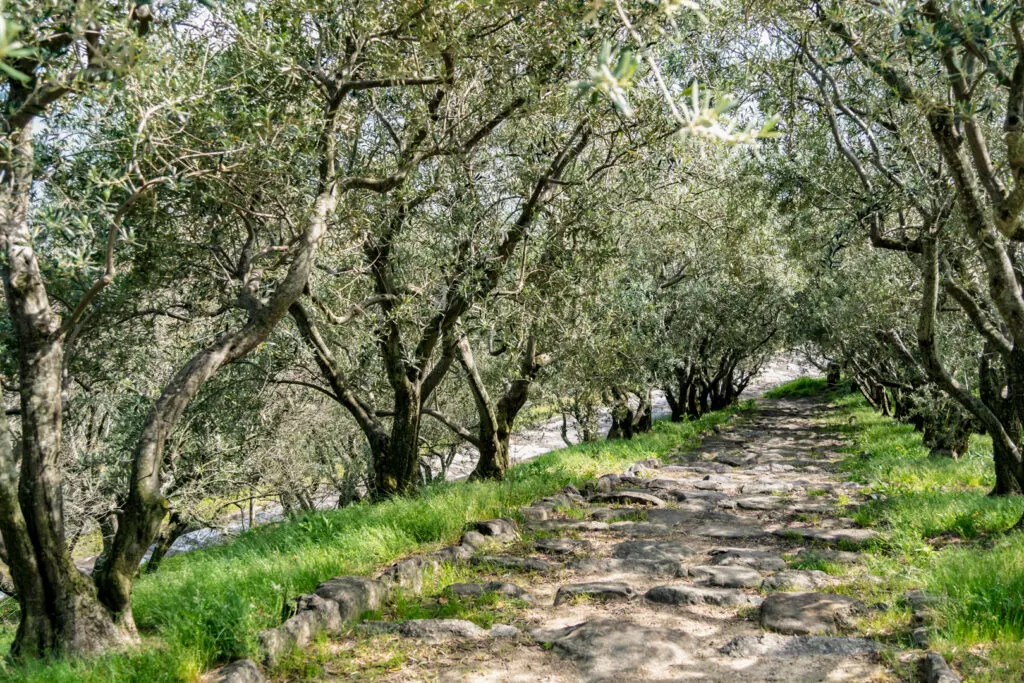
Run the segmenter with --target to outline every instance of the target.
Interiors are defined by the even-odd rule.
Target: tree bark
[[[827,364],[826,381],[827,387],[831,389],[838,387],[841,377],[841,367],[839,363],[832,361]]]
[[[132,631],[119,629],[97,600],[94,588],[75,568],[65,541],[60,457],[62,412],[62,376],[64,337],[59,316],[52,310],[39,267],[28,222],[28,210],[31,194],[33,155],[32,120],[9,135],[8,158],[3,161],[4,179],[1,210],[4,292],[18,347],[21,420],[21,440],[17,451],[9,439],[4,418],[0,480],[0,531],[6,544],[9,563],[20,606],[20,623],[11,651],[18,658],[38,657],[53,652],[72,654],[94,653],[129,639]]]
[[[191,525],[180,515],[176,512],[171,512],[168,526],[161,533],[153,547],[153,550],[148,561],[145,566],[145,573],[155,573],[159,568],[168,551],[178,538],[189,532]]]

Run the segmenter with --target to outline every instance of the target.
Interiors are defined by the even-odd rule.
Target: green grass
[[[813,396],[822,394],[829,390],[825,378],[800,377],[773,389],[765,393],[763,397],[772,399],[791,398],[795,398]]]
[[[913,428],[875,414],[858,395],[847,395],[835,401],[839,410],[827,419],[832,429],[844,433],[852,442],[842,468],[851,478],[867,485],[876,498],[854,512],[855,520],[880,532],[883,539],[864,556],[865,569],[884,578],[885,601],[894,606],[902,592],[918,587],[942,598],[935,608],[935,646],[971,681],[1024,681],[1024,534],[1008,531],[1024,512],[1024,499],[987,497],[994,482],[990,439],[974,436],[969,451],[959,460],[930,456]],[[902,627],[885,634],[908,647],[909,626],[901,616]],[[903,614],[895,606],[890,616]]]
[[[158,573],[141,577],[136,584],[133,600],[135,618],[144,642],[139,647],[89,660],[39,662],[23,666],[0,663],[0,680],[60,682],[125,681],[152,683],[193,680],[208,668],[237,658],[258,655],[257,635],[260,630],[279,624],[284,603],[290,597],[313,590],[322,581],[337,575],[372,573],[377,567],[403,556],[457,540],[468,522],[514,514],[518,508],[536,499],[638,461],[665,456],[710,427],[727,420],[737,407],[683,423],[658,422],[650,433],[629,441],[595,442],[556,451],[514,468],[504,482],[444,483],[428,487],[417,496],[323,512],[255,529],[224,545],[167,559]],[[5,648],[14,637],[18,610],[13,600],[2,603],[0,648]]]

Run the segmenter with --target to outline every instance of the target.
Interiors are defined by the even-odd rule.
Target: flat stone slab
[[[692,578],[708,585],[730,588],[755,588],[760,586],[763,580],[761,574],[752,568],[741,566],[705,566],[688,567],[688,575]]]
[[[627,505],[643,505],[647,506],[660,507],[665,505],[665,501],[658,497],[648,493],[632,491],[620,491],[622,490],[608,493],[600,493],[596,494],[590,498],[590,502]]]
[[[437,641],[455,638],[467,638],[471,639],[482,638],[488,635],[488,631],[470,621],[455,619],[419,619],[399,622],[365,621],[356,627],[361,631],[373,634],[393,633],[403,637],[422,639],[432,641]]]
[[[691,524],[701,519],[709,510],[708,503],[683,503],[686,509],[680,507],[651,509],[645,513],[647,522],[669,526],[673,526],[685,524]]]
[[[692,483],[695,488],[700,490],[720,492],[723,491],[727,488],[734,487],[738,484],[730,479],[706,479]],[[709,477],[716,477],[719,475],[709,475]]]
[[[620,559],[637,560],[653,560],[657,561],[672,560],[677,561],[694,556],[697,552],[688,546],[672,541],[658,541],[639,540],[620,543],[613,547],[613,557]]]
[[[733,467],[740,467],[747,465],[756,460],[756,455],[749,453],[725,453],[714,458],[716,462],[720,462]]]
[[[762,587],[767,590],[798,591],[810,591],[831,586],[835,582],[828,574],[819,570],[796,570],[786,569],[764,579]]]
[[[560,538],[550,538],[546,539],[541,539],[535,542],[534,547],[537,551],[549,554],[558,555],[575,555],[588,552],[593,548],[593,544],[585,540],[576,540]]]
[[[568,563],[568,568],[581,574],[633,574],[645,576],[661,576],[678,577],[687,575],[680,560],[665,559],[661,560],[638,559],[602,558],[582,558]]]
[[[537,558],[526,558],[509,555],[478,555],[471,558],[470,562],[475,565],[488,565],[512,570],[525,571],[545,572],[551,570],[554,566],[551,562]]]
[[[808,635],[831,634],[837,632],[837,622],[845,619],[862,608],[862,602],[847,596],[825,593],[801,592],[799,593],[775,593],[768,596],[761,605],[761,624],[765,628],[779,633],[797,635]]]
[[[489,582],[485,583],[455,583],[448,586],[444,589],[456,595],[466,597],[474,597],[483,595],[487,593],[495,593],[518,599],[528,601],[532,601],[533,597],[524,589],[514,584],[506,582]]]
[[[788,482],[780,481],[757,481],[744,484],[741,488],[741,493],[750,495],[759,494],[786,493],[794,490],[794,485]]]
[[[763,634],[756,636],[740,636],[733,639],[718,649],[721,654],[732,657],[820,657],[824,656],[849,657],[878,654],[882,649],[878,642],[865,638],[852,638],[817,636],[788,636],[776,634]]]
[[[663,536],[671,534],[671,529],[668,525],[649,522],[640,522],[622,521],[609,524],[609,531],[615,533],[633,536]]]
[[[675,489],[670,493],[679,500],[687,502],[701,502],[714,503],[724,499],[728,498],[728,494],[719,491],[715,491],[688,489]]]
[[[740,498],[736,500],[736,505],[741,509],[757,511],[769,511],[782,509],[786,507],[786,500],[777,497],[765,496],[755,496],[751,497]]]
[[[612,508],[601,507],[593,509],[589,513],[589,518],[596,521],[612,523],[613,522],[627,520],[635,521],[639,515],[646,514],[646,512],[639,512],[634,508],[623,507],[621,508]]]
[[[781,556],[771,551],[765,550],[738,548],[717,548],[711,551],[711,564],[718,566],[746,566],[761,571],[781,571],[787,569],[788,565]]]
[[[600,532],[610,530],[610,525],[606,522],[602,522],[586,520],[560,519],[550,519],[531,524],[532,528],[537,530],[557,532],[575,531],[582,532]]]
[[[703,525],[694,530],[695,534],[708,537],[715,538],[735,539],[764,537],[769,534],[764,529],[758,526],[725,522],[712,522]]]
[[[221,668],[210,677],[210,683],[265,683],[266,679],[256,663],[250,659],[242,659],[229,663]]]
[[[694,637],[682,631],[644,626],[622,620],[594,620],[560,629],[534,631],[533,635],[538,642],[552,647],[556,652],[577,662],[585,680],[596,681],[651,679],[669,680],[671,667],[692,663],[698,646]]]
[[[750,471],[755,472],[773,472],[777,473],[782,472],[789,472],[795,469],[794,465],[789,464],[774,462],[760,464],[750,468]]]
[[[840,546],[859,547],[869,544],[878,536],[877,532],[869,529],[854,528],[850,529],[825,529],[801,527],[789,527],[775,532],[776,535],[783,537],[798,537],[806,540]]]
[[[697,586],[680,583],[653,587],[644,596],[649,602],[674,605],[691,605],[706,604],[720,606],[756,605],[761,603],[761,596],[749,595],[737,589],[716,588]]]
[[[816,514],[828,514],[833,513],[836,509],[834,505],[821,503],[800,503],[793,505],[792,510],[797,513]]]
[[[660,472],[664,474],[679,474],[685,476],[689,476],[698,473],[722,473],[730,470],[730,467],[722,463],[697,461],[686,464],[670,465],[660,468]]]
[[[591,582],[563,585],[557,590],[553,605],[558,606],[568,601],[578,598],[585,598],[594,599],[604,602],[630,601],[637,597],[637,592],[628,584],[621,582]]]

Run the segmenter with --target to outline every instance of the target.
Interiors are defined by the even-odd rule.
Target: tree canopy
[[[0,371],[5,400],[0,435],[0,529],[5,588],[21,607],[14,657],[97,653],[138,638],[130,600],[140,564],[153,571],[178,535],[213,523],[227,508],[277,501],[286,512],[406,495],[445,473],[456,456],[473,458],[472,478],[501,479],[509,471],[512,432],[531,420],[561,416],[566,441],[598,439],[597,415],[611,414],[610,439],[650,429],[655,392],[663,392],[673,420],[692,419],[735,402],[759,370],[781,349],[803,354],[826,371],[844,373],[876,409],[916,425],[937,453],[958,456],[973,432],[992,436],[996,495],[1024,494],[1024,28],[1024,10],[1015,2],[594,2],[346,0],[123,3],[106,0],[15,0],[4,7],[0,35],[0,261],[4,284]],[[74,564],[88,538],[97,541],[95,565],[87,577]]]

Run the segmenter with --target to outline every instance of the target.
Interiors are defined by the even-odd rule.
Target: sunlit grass
[[[771,399],[795,398],[812,396],[822,394],[828,390],[827,382],[825,378],[800,377],[795,380],[788,382],[765,393],[763,397]]]
[[[960,460],[931,456],[912,427],[877,415],[859,395],[848,395],[836,400],[839,410],[827,419],[830,426],[850,438],[849,455],[841,465],[852,479],[867,485],[874,498],[853,513],[857,522],[878,530],[884,539],[863,556],[863,565],[872,573],[882,576],[891,608],[872,622],[895,632],[889,634],[909,647],[909,624],[904,623],[898,599],[909,588],[920,588],[941,598],[935,609],[934,645],[972,681],[1024,680],[1024,534],[1008,531],[1024,513],[1024,499],[988,497],[994,481],[990,439],[973,436],[970,449]]]

